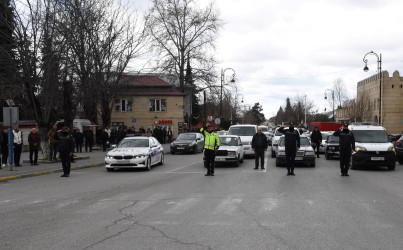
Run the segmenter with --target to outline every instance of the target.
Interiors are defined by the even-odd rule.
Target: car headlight
[[[278,154],[279,156],[283,156],[286,155],[285,151],[279,151]]]
[[[139,155],[132,157],[135,159],[143,158],[147,155],[142,154],[144,155]]]
[[[361,151],[367,151],[367,149],[366,148],[361,146],[357,146],[356,148],[355,146],[355,151],[358,151],[356,152]]]
[[[106,158],[109,159],[113,159],[114,157],[110,155],[106,155]]]
[[[394,146],[390,146],[392,147],[389,147],[387,151],[393,151],[394,152],[395,151],[395,147]]]
[[[304,153],[306,154],[304,155],[310,156],[314,156],[315,154],[315,152],[309,151]]]
[[[228,155],[236,155],[236,152],[234,151],[228,151]]]

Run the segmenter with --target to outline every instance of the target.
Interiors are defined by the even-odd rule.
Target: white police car
[[[156,138],[152,137],[127,137],[122,140],[117,146],[116,148],[108,152],[105,158],[105,167],[107,171],[113,171],[117,168],[145,168],[146,170],[150,170],[152,166],[158,164],[163,166],[164,160],[164,155],[163,148]]]

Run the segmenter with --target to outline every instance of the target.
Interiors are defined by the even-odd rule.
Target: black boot
[[[287,176],[290,176],[291,174],[290,169],[287,169]]]

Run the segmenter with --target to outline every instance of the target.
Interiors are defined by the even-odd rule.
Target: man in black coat
[[[62,164],[63,168],[63,175],[60,176],[62,177],[69,177],[71,166],[71,158],[73,154],[74,148],[74,143],[72,135],[69,132],[69,127],[65,127],[61,130],[59,130],[56,136],[58,141],[58,150]]]
[[[82,132],[77,127],[76,132],[74,135],[74,139],[76,147],[76,152],[80,152],[81,154],[82,150],[82,145],[84,141],[84,136]]]
[[[253,169],[258,169],[259,165],[259,157],[260,159],[261,165],[261,169],[264,169],[264,159],[265,151],[267,151],[267,147],[268,147],[267,143],[267,139],[266,135],[262,133],[262,129],[260,128],[258,128],[257,133],[253,136],[252,141],[252,149],[255,153],[255,168]]]
[[[339,137],[340,157],[339,156],[340,162],[341,176],[349,176],[348,171],[349,169],[351,156],[354,151],[355,147],[355,139],[353,134],[348,128],[348,123],[344,122],[342,127],[338,130],[333,133],[334,136],[338,136]]]
[[[285,136],[285,148],[287,167],[287,172],[288,170],[287,176],[291,175],[294,176],[294,170],[295,160],[296,154],[300,147],[300,136],[297,130],[294,129],[294,122],[290,122],[289,129],[284,129],[284,127],[280,127],[278,130],[279,132],[284,134]]]
[[[315,145],[312,145],[314,149],[317,153],[317,158],[320,158],[319,153],[320,146],[322,141],[322,136],[321,132],[320,132],[318,127],[315,127],[313,132],[312,133],[310,137],[311,138],[311,142]]]
[[[89,147],[89,151],[92,152],[92,147],[94,143],[94,137],[93,132],[91,128],[86,128],[88,129],[84,130],[83,136],[85,137],[85,151],[87,152]]]

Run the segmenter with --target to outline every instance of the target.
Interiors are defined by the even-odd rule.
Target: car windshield
[[[328,135],[329,137],[330,133],[328,132],[321,132],[322,138],[324,141],[326,137],[327,138]]]
[[[234,146],[238,146],[238,138],[232,137],[220,137],[219,140],[220,138],[220,143],[221,145]]]
[[[327,141],[330,142],[339,142],[339,138],[340,137],[331,135],[329,136],[328,137]]]
[[[356,131],[352,131],[356,142],[367,143],[385,143],[389,141],[386,131],[382,130],[354,130]]]
[[[196,139],[196,135],[194,134],[180,134],[177,138],[177,140],[190,140],[188,141],[194,140]]]
[[[122,140],[122,141],[118,146],[118,148],[124,148],[141,147],[149,147],[149,140],[147,139],[125,139],[127,140]]]
[[[300,145],[303,146],[310,146],[310,143],[307,137],[301,137],[300,140]],[[284,147],[285,145],[285,137],[281,137],[279,144],[279,146],[280,146]]]
[[[275,132],[275,136],[280,136],[285,135],[277,130]]]
[[[268,132],[269,131],[268,127],[258,127],[263,130],[261,131],[263,132]]]
[[[252,136],[257,132],[255,127],[231,127],[229,131],[229,135],[247,136]]]

